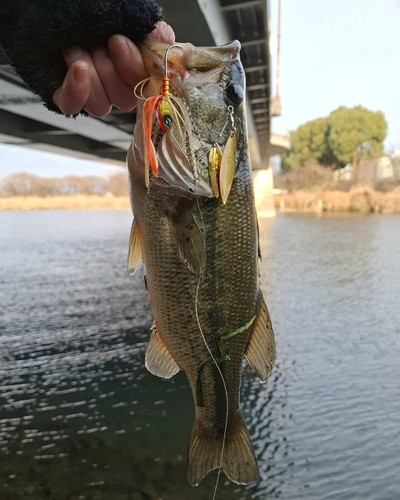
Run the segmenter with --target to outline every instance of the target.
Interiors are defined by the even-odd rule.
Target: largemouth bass
[[[261,381],[265,381],[273,366],[275,354],[274,337],[269,315],[260,289],[258,227],[255,206],[244,109],[245,83],[244,71],[239,58],[240,44],[236,41],[221,47],[197,48],[190,44],[171,46],[153,42],[145,43],[140,49],[151,78],[135,89],[141,100],[137,110],[137,124],[128,157],[131,187],[131,200],[134,216],[129,245],[128,270],[132,275],[143,261],[145,265],[145,281],[154,318],[154,323],[146,356],[146,368],[157,376],[169,378],[181,370],[186,373],[193,395],[196,413],[188,451],[187,475],[190,485],[197,485],[211,470],[221,467],[229,479],[242,485],[258,480],[258,468],[247,429],[239,407],[239,394],[243,356],[247,360]]]

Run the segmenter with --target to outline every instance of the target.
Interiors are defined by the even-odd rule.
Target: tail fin
[[[248,484],[259,480],[258,467],[246,425],[239,410],[236,421],[235,426],[228,426],[222,462],[222,468],[228,478],[232,481],[238,484]],[[221,463],[221,454],[223,443],[223,436],[215,437],[210,435],[206,430],[201,427],[196,419],[189,446],[187,472],[188,482],[193,486],[197,486],[202,479],[210,472],[215,469],[220,467]]]

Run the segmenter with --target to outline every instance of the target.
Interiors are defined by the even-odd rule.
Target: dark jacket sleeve
[[[107,45],[108,38],[114,34],[123,34],[136,43],[144,39],[154,28],[156,22],[162,19],[162,9],[152,0],[0,0],[0,42],[12,65],[31,91],[40,96],[47,108],[56,112],[61,113],[52,101],[53,92],[62,84],[67,69],[62,56],[62,49],[78,45],[86,49]]]

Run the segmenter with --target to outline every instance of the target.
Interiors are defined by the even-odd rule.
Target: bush
[[[327,189],[334,185],[334,180],[333,169],[325,166],[320,165],[315,159],[310,159],[305,161],[304,166],[293,169],[285,173],[279,173],[274,176],[274,186],[277,188],[284,189],[291,191],[302,189],[309,190],[318,190],[322,188]]]

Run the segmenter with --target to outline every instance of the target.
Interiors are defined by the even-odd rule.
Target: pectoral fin
[[[156,326],[153,323],[153,328],[150,339],[145,358],[145,366],[154,375],[164,378],[170,378],[181,370],[172,356],[157,330]]]
[[[141,230],[135,218],[132,223],[130,235],[129,240],[129,244],[127,262],[127,270],[129,276],[133,276],[138,268],[140,268],[142,264],[143,246]]]
[[[249,340],[245,354],[247,360],[261,381],[264,382],[270,373],[273,367],[275,359],[275,346],[274,335],[269,314],[261,292],[260,293],[256,316],[250,335]]]
[[[201,273],[205,266],[206,260],[205,244],[203,236],[197,223],[189,207],[184,206],[178,215],[169,217],[170,226],[174,237],[181,260],[185,263],[192,273],[197,275]]]

